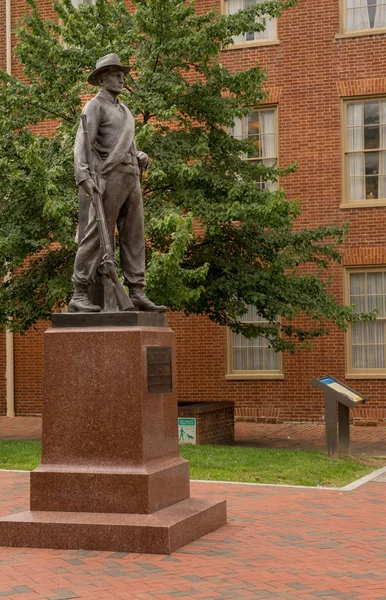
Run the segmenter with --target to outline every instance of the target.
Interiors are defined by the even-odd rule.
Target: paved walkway
[[[280,599],[295,600],[386,600],[386,475],[351,491],[212,483],[192,483],[192,495],[228,500],[228,525],[169,556],[86,551],[82,550],[66,551],[0,547],[0,600],[68,600],[76,598],[94,600],[170,600],[182,598],[207,600]],[[236,427],[237,442],[261,447],[324,448],[324,429],[322,425],[302,424],[283,424],[279,425],[238,423]],[[29,475],[25,473],[0,472],[0,516],[29,509]],[[354,451],[386,455],[386,428],[357,428],[351,428]],[[0,439],[38,439],[41,434],[41,420],[37,418],[0,419]]]
[[[41,417],[16,417],[12,418],[4,417],[0,417],[0,439],[9,439],[22,440],[41,439],[41,425],[42,421]]]
[[[247,445],[266,448],[325,449],[325,429],[323,424],[299,423],[270,424],[260,423],[236,423],[236,443],[240,445]],[[351,448],[353,454],[364,454],[376,456],[386,456],[386,427],[351,427]],[[0,439],[39,439],[41,435],[41,417],[20,417],[12,418],[0,417]]]
[[[11,600],[67,600],[76,598],[94,600],[174,600],[182,598],[208,600],[280,599],[307,600],[386,600],[386,482],[374,481],[351,491],[255,486],[240,484],[193,483],[192,494],[227,500],[229,521],[227,525],[169,556],[83,551],[38,550],[15,548],[0,548],[0,598]],[[0,515],[28,509],[29,483],[28,474],[0,472]]]
[[[299,423],[267,424],[263,423],[236,423],[236,444],[267,448],[307,449],[325,450],[325,428],[324,424]],[[382,426],[376,427],[366,427],[356,426],[350,428],[351,454],[366,454],[372,456],[386,456],[386,427]]]

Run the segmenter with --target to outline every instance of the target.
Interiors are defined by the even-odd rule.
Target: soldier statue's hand
[[[83,189],[87,195],[88,196],[92,199],[94,193],[100,193],[100,191],[98,187],[91,178],[85,180],[80,184]]]
[[[149,158],[147,154],[141,151],[138,151],[137,154],[137,158],[140,169],[145,170],[147,169]]]

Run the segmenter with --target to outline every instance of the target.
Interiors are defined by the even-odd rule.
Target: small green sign
[[[191,444],[196,445],[196,418],[178,418],[178,422],[179,442],[182,444]]]

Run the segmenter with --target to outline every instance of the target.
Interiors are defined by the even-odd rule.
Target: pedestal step
[[[189,475],[189,463],[179,456],[172,459],[157,462],[151,466],[139,468],[112,468],[72,467],[65,465],[41,465],[31,473],[31,488],[30,505],[31,511],[56,511],[77,512],[150,514],[188,498],[190,494]]]
[[[149,515],[139,514],[111,514],[71,512],[28,511],[7,516],[0,519],[0,546],[63,549],[80,549],[100,551],[170,554],[176,550],[225,524],[226,520],[226,502],[195,498],[189,498]]]

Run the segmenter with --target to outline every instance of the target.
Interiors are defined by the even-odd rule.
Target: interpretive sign
[[[344,404],[349,407],[353,407],[360,403],[366,402],[366,398],[346,385],[330,376],[326,375],[318,379],[313,378],[310,383],[322,391],[326,392],[328,391],[335,392],[334,396],[336,400]]]
[[[183,444],[191,444],[196,445],[196,418],[178,418],[178,422],[179,442]]]
[[[333,389],[341,394],[346,396],[355,402],[363,402],[363,397],[334,380],[328,377],[323,378],[319,379],[320,382],[326,385],[331,389]]]
[[[147,370],[148,392],[150,394],[159,394],[172,392],[172,356],[171,347],[147,347]]]
[[[318,389],[324,392],[325,404],[326,444],[327,453],[331,457],[336,457],[339,453],[350,454],[350,432],[349,409],[365,402],[366,398],[345,384],[328,375],[326,375],[318,379],[313,378],[310,383]]]

